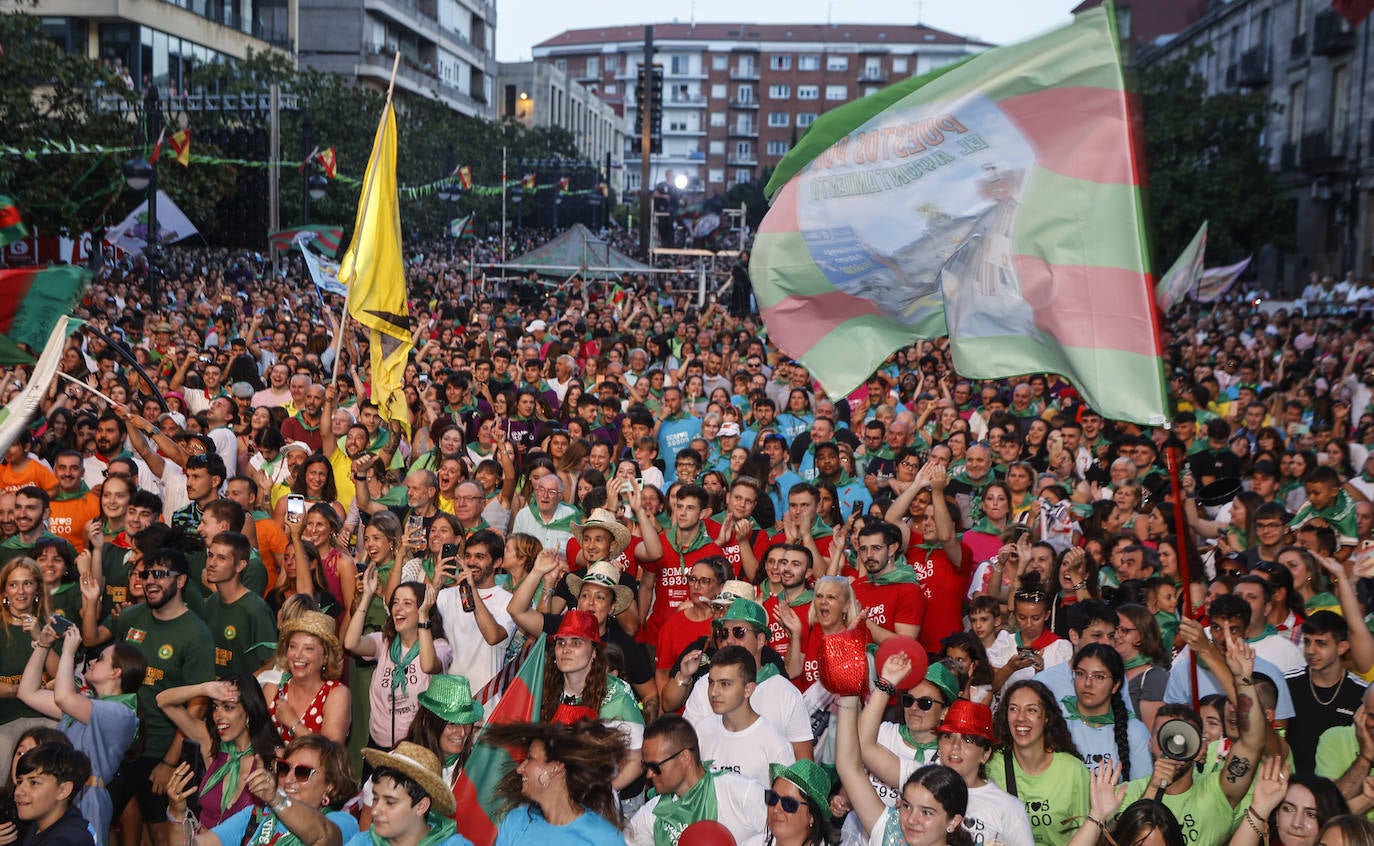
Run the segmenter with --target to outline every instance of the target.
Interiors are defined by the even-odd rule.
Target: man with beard
[[[93,489],[99,487],[105,478],[110,462],[116,458],[130,456],[125,447],[127,432],[125,424],[112,410],[106,410],[97,420],[93,453],[83,460],[83,474],[86,485]],[[139,487],[146,487],[152,479],[144,479],[144,468],[140,467]]]
[[[926,612],[926,600],[912,567],[898,564],[898,554],[901,544],[901,533],[897,527],[884,521],[869,520],[859,532],[857,554],[863,570],[862,577],[852,583],[856,599],[867,612],[866,624],[873,641],[880,644],[895,634],[917,638]]]
[[[10,538],[18,533],[18,526],[16,521],[17,501],[16,491],[0,491],[0,541]]]
[[[46,491],[30,486],[21,489],[15,493],[15,509],[14,518],[16,533],[6,539],[0,546],[0,566],[15,558],[32,556],[33,547],[41,537],[57,537],[47,530],[47,523],[49,516],[50,498]]]
[[[768,638],[767,645],[780,655],[787,656],[790,642],[788,630],[780,620],[780,606],[785,605],[799,622],[801,631],[807,631],[810,606],[814,597],[813,591],[807,587],[813,564],[813,553],[800,543],[775,543],[769,549],[767,554],[776,556],[775,568],[781,592],[767,597],[762,604],[768,618]]]
[[[324,418],[322,412],[325,405],[326,392],[324,386],[317,384],[309,384],[304,391],[295,415],[287,419],[281,426],[282,435],[289,441],[300,441],[305,443],[314,451],[321,451],[323,443],[322,424]]]
[[[80,454],[74,451],[67,450],[59,453],[54,460],[54,472],[58,483],[51,496],[48,526],[51,533],[65,540],[79,552],[84,551],[86,546],[83,530],[89,521],[100,516],[100,495],[89,488],[83,478],[83,463]]]
[[[131,798],[137,800],[155,846],[169,846],[173,829],[167,821],[166,785],[181,756],[182,739],[175,726],[156,705],[157,694],[170,688],[210,681],[215,678],[214,639],[208,627],[187,606],[183,597],[190,571],[186,557],[174,549],[159,549],[140,565],[146,569],[145,603],[127,607],[111,624],[110,633],[115,641],[127,643],[142,653],[149,664],[145,681],[138,692],[144,750],[141,757],[125,763],[108,787],[114,808],[123,808]],[[99,641],[85,624],[93,621],[102,595],[98,584],[83,578],[83,643],[94,647]],[[204,706],[192,709],[198,718]]]
[[[219,498],[219,490],[227,474],[224,463],[217,452],[191,456],[186,462],[186,492],[189,503],[173,514],[171,525],[187,534],[196,532],[200,524],[205,507]]]

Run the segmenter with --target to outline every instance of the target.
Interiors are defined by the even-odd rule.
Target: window
[[[709,152],[713,155],[725,155],[725,142],[722,140],[714,140],[709,143]]]
[[[683,132],[688,131],[689,127],[686,121],[669,121],[669,130],[675,132]]]
[[[600,75],[600,64],[599,57],[587,57],[586,64],[585,77],[596,77]]]
[[[1299,144],[1303,130],[1303,114],[1305,106],[1305,90],[1302,82],[1296,82],[1290,86],[1289,101],[1286,111],[1287,119],[1287,142],[1295,147]]]
[[[791,95],[791,89],[790,85],[784,84],[774,84],[769,86],[769,97],[772,99],[789,99]]]
[[[785,141],[769,141],[767,147],[767,152],[770,157],[779,157],[785,155],[788,150],[788,143]]]
[[[747,184],[752,180],[753,172],[749,169],[736,169],[735,174],[735,184]]]
[[[804,100],[812,100],[819,99],[819,86],[815,85],[799,85],[797,91],[797,98]]]
[[[724,127],[726,124],[726,114],[722,112],[715,112],[710,115],[710,126],[715,127]]]
[[[799,128],[805,128],[810,126],[817,118],[817,113],[798,113],[796,116],[796,126]]]
[[[681,75],[690,73],[690,57],[681,55],[674,55],[670,57],[669,72],[674,75]]]
[[[744,159],[752,158],[753,154],[753,142],[749,141],[737,141],[735,148],[735,153],[739,158]]]
[[[785,127],[789,126],[790,120],[790,115],[785,112],[771,112],[768,116],[767,126],[772,127]]]
[[[863,94],[864,97],[870,96],[876,93],[881,90],[881,86],[870,85],[864,87]]]
[[[752,85],[742,84],[737,87],[736,96],[736,101],[740,103],[750,103],[754,102],[754,89]]]
[[[614,55],[608,55],[604,57],[604,67],[606,71],[615,72],[618,68],[618,57]]]
[[[725,71],[728,67],[728,56],[722,55],[718,55],[712,57],[712,69],[718,71]]]
[[[1350,74],[1348,63],[1332,69],[1331,73],[1329,114],[1330,120],[1328,129],[1331,152],[1336,155],[1342,154],[1345,148],[1346,138],[1350,114],[1348,106]]]
[[[711,97],[719,99],[724,99],[728,97],[728,86],[724,84],[713,84],[711,87]]]
[[[871,78],[879,78],[882,74],[882,67],[881,60],[877,58],[870,58],[865,60],[864,76]]]
[[[814,71],[819,69],[820,65],[820,59],[819,55],[803,55],[798,57],[798,71]]]
[[[555,66],[559,71],[566,72],[567,68],[567,63],[566,59],[557,59],[553,62]]]
[[[604,93],[607,95],[613,95],[618,93],[618,86],[613,83],[609,83],[604,85]]]
[[[825,92],[825,100],[835,100],[844,101],[847,97],[847,85],[827,85]]]
[[[708,179],[710,183],[723,184],[724,180],[724,173],[723,169],[711,169],[708,173]]]
[[[770,69],[777,71],[785,71],[791,69],[791,55],[773,55],[770,61]]]
[[[826,67],[827,71],[847,71],[849,63],[847,56],[843,56],[829,55],[827,59]]]

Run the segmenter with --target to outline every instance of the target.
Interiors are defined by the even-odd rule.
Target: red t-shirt
[[[684,555],[680,555],[668,542],[667,530],[659,534],[664,553],[663,557],[657,562],[641,564],[643,570],[656,573],[653,604],[648,618],[636,637],[642,642],[652,644],[657,642],[659,631],[690,595],[690,587],[687,580],[692,566],[698,561],[713,556],[724,556],[723,552],[715,543],[708,540],[704,545]]]
[[[889,631],[895,631],[895,625],[899,623],[922,626],[927,610],[927,600],[920,585],[906,582],[875,586],[866,579],[861,579],[853,583],[853,589],[859,605],[866,610],[868,620]]]
[[[671,668],[685,649],[696,640],[710,634],[712,622],[710,618],[699,622],[689,619],[684,611],[680,610],[675,613],[663,624],[656,643],[656,669],[666,671]]]
[[[635,551],[642,542],[641,538],[632,535],[630,543],[624,551],[613,561],[621,570],[633,577],[638,577],[640,566],[636,556]],[[566,558],[570,565],[579,570],[585,569],[575,564],[581,551],[580,542],[574,537],[569,539],[566,549]]]
[[[963,629],[963,601],[969,585],[971,567],[954,568],[943,549],[927,550],[918,546],[923,539],[913,534],[913,541],[907,550],[907,561],[912,566],[920,580],[920,586],[927,601],[927,611],[917,639],[928,652],[936,655],[941,651],[941,639]],[[974,560],[971,552],[965,544],[962,550],[963,560],[967,565]]]
[[[828,559],[831,553],[833,534],[821,537],[813,537],[815,543],[819,552],[823,559]],[[785,532],[779,532],[771,538],[770,544],[786,543],[786,536]],[[817,564],[824,566],[824,561],[813,562],[813,567]]]
[[[772,541],[765,531],[759,530],[754,530],[750,545],[761,570],[762,562]],[[730,561],[733,574],[737,577],[741,577],[741,559],[738,539],[734,539],[731,543],[721,548],[726,558]],[[706,524],[708,532],[712,538],[719,536],[721,524],[713,519],[706,519]]]
[[[763,607],[767,615],[769,636],[767,645],[773,648],[777,653],[785,658],[790,644],[790,639],[787,629],[778,621],[777,608],[780,601],[779,596],[775,595],[764,601]],[[800,605],[793,606],[793,610],[797,615],[801,623],[803,633],[805,633],[809,624],[809,611],[812,602],[808,601]]]

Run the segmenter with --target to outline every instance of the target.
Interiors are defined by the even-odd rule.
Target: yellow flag
[[[413,344],[409,322],[404,266],[402,255],[396,171],[397,151],[397,131],[393,107],[389,99],[380,120],[364,179],[352,241],[341,262],[338,277],[349,288],[347,299],[349,315],[368,329],[371,364],[371,398],[385,420],[400,420],[409,429],[410,417],[402,388],[404,369]]]

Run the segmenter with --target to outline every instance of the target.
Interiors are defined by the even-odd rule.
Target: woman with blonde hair
[[[42,631],[50,612],[40,567],[31,557],[14,558],[0,569],[0,589],[4,590],[0,603],[0,646],[0,675],[14,681],[0,681],[0,700],[10,700],[0,705],[0,772],[7,772],[10,756],[20,734],[28,728],[51,725],[51,721],[18,700],[20,681],[34,649],[34,642]],[[58,655],[49,651],[44,668],[49,675],[56,673]]]
[[[284,669],[281,682],[265,684],[263,692],[268,702],[273,721],[284,744],[307,734],[321,734],[339,743],[346,743],[351,720],[350,693],[341,681],[344,657],[333,619],[322,612],[308,611],[281,626],[276,658],[277,667]]]

